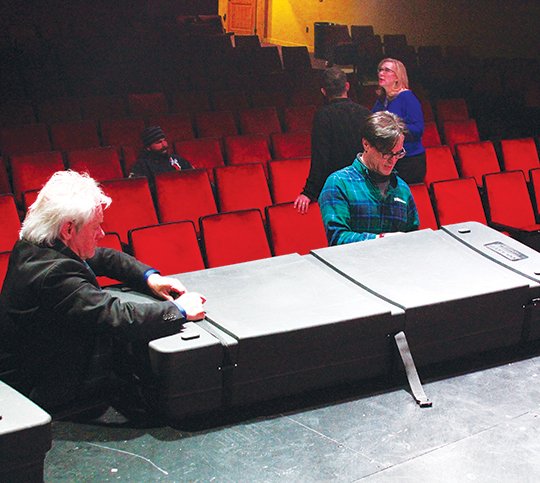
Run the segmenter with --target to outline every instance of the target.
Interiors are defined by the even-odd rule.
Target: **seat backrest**
[[[155,92],[153,93],[131,93],[127,96],[129,112],[132,117],[142,117],[144,118],[153,115],[164,114],[168,112],[168,108],[167,101],[164,94],[161,92]]]
[[[163,173],[155,176],[156,199],[159,217],[161,223],[186,220],[191,220],[198,230],[198,223],[200,216],[217,213],[217,207],[207,171],[203,170],[185,170],[178,172]]]
[[[413,196],[417,209],[419,217],[419,229],[430,228],[436,230],[438,227],[428,190],[424,183],[410,185],[411,192]]]
[[[0,194],[8,193],[12,193],[12,189],[8,174],[6,161],[5,163],[4,158],[0,157]]]
[[[457,179],[459,176],[454,158],[448,146],[440,146],[436,147],[426,147],[426,173],[424,179],[424,183],[429,187],[434,182],[444,180]]]
[[[268,165],[272,197],[275,203],[282,203],[294,201],[301,192],[306,182],[309,173],[311,162],[310,158],[301,158],[297,159],[271,161]]]
[[[437,116],[439,123],[447,121],[461,121],[469,119],[469,112],[466,100],[463,98],[455,98],[453,99],[439,99],[436,103]]]
[[[101,120],[101,129],[103,145],[106,146],[119,146],[123,145],[140,146],[142,145],[140,136],[145,126],[143,119],[107,119],[105,120]]]
[[[431,122],[435,122],[435,116],[433,110],[432,105],[429,99],[419,98],[420,100],[421,105],[425,123]],[[418,97],[418,93],[417,91],[417,95]]]
[[[18,238],[20,229],[20,221],[15,201],[12,195],[8,194],[0,195],[0,225],[2,228],[0,231],[0,252],[11,251]]]
[[[190,221],[182,221],[137,228],[129,231],[129,241],[133,254],[138,260],[159,270],[162,275],[168,275],[205,269],[205,267],[196,234],[194,223]]]
[[[251,50],[257,49],[261,48],[260,40],[258,35],[234,35],[235,48],[240,49],[244,52]]]
[[[85,97],[80,99],[84,119],[100,120],[103,119],[116,119],[125,118],[127,115],[126,105],[123,97],[119,96],[105,95],[96,95],[94,96]]]
[[[266,214],[273,254],[277,256],[291,253],[308,254],[311,250],[328,246],[328,243],[318,203],[311,203],[306,214],[301,214],[294,208],[293,203],[284,203],[270,206],[266,208]]]
[[[115,232],[119,234],[122,243],[128,244],[128,231],[134,228],[144,226],[153,225],[158,223],[157,217],[147,180],[145,177],[136,178],[120,179],[103,181],[102,186],[105,193],[112,198],[112,202],[108,209],[104,211],[104,219],[103,228],[105,232]]]
[[[237,135],[238,131],[235,119],[232,111],[203,111],[195,113],[195,123],[198,135],[199,138],[214,137],[220,137],[232,135]]]
[[[313,124],[313,120],[317,107],[314,105],[303,105],[301,106],[289,106],[284,109],[284,118],[285,128],[287,132],[296,131],[305,131],[310,132]]]
[[[244,90],[238,89],[233,89],[229,90],[216,90],[210,93],[211,97],[212,105],[215,111],[236,111],[240,109],[249,108],[248,98]]]
[[[310,71],[312,68],[310,55],[306,46],[282,46],[281,49],[284,71],[295,72]]]
[[[529,171],[540,167],[540,162],[538,152],[533,138],[526,138],[522,139],[501,140],[501,146],[504,168],[506,171],[523,170],[526,180],[529,181]]]
[[[0,252],[0,291],[1,291],[5,277],[6,276],[9,262],[9,258],[11,254],[11,252]]]
[[[211,182],[214,182],[213,168],[225,165],[222,149],[219,139],[215,138],[201,138],[197,139],[189,140],[174,143],[175,152],[183,158],[189,161],[194,168],[201,169],[207,169]]]
[[[424,131],[422,135],[422,143],[425,148],[435,146],[441,146],[441,140],[439,132],[436,123],[432,121],[426,121],[424,127]]]
[[[31,124],[36,122],[36,117],[31,100],[21,100],[2,102],[0,109],[0,126],[13,126],[18,125]]]
[[[351,37],[353,42],[358,43],[362,41],[366,38],[370,37],[374,35],[374,27],[371,25],[351,25],[350,29]]]
[[[59,122],[78,120],[82,119],[81,108],[80,102],[78,98],[66,97],[60,97],[58,98],[48,99],[39,103],[37,107],[38,118],[39,122],[47,123],[47,124]]]
[[[206,216],[200,219],[202,238],[204,242],[206,261],[206,266],[210,268],[249,261],[272,256],[270,250],[261,213],[258,209],[250,209]]]
[[[250,93],[251,104],[252,104],[254,108],[270,107],[274,107],[279,110],[288,107],[289,101],[287,94],[283,91],[266,90],[262,90],[257,88]]]
[[[277,46],[265,46],[260,49],[254,50],[249,57],[249,63],[250,67],[254,73],[258,73],[262,75],[280,71],[283,69],[279,51]]]
[[[122,247],[119,235],[116,233],[108,232],[110,233],[105,233],[104,237],[98,242],[98,247],[110,248],[122,252]],[[122,283],[115,279],[110,278],[106,276],[97,276],[98,283],[101,287],[105,287]]]
[[[199,112],[207,110],[211,110],[211,107],[209,95],[207,91],[195,90],[197,91],[190,91],[176,92],[173,96],[173,112],[179,113],[192,112]]]
[[[273,133],[271,136],[271,140],[273,159],[292,159],[311,156],[311,133],[308,131],[295,131],[297,132],[277,133]]]
[[[0,128],[0,150],[2,155],[23,154],[48,151],[52,149],[46,124],[40,123],[9,127]]]
[[[96,147],[100,147],[100,142],[97,127],[97,123],[93,120],[84,120],[80,121],[70,121],[53,124],[50,127],[53,148],[60,151],[64,151],[72,149],[78,149]]]
[[[500,172],[502,173],[486,174],[484,177],[484,185],[488,209],[488,215],[491,222],[498,223],[518,228],[525,227],[536,223],[532,204],[523,172],[519,171]]]
[[[461,177],[474,177],[479,187],[481,187],[483,182],[483,175],[489,173],[499,172],[500,168],[496,153],[493,144],[489,141],[481,141],[462,144],[458,144],[456,147],[457,162]]]
[[[79,149],[71,150],[66,153],[69,168],[75,171],[89,173],[91,177],[100,181],[121,178],[123,175],[120,159],[117,149],[112,147],[97,147],[99,148]]]
[[[147,122],[147,126],[160,126],[165,133],[169,144],[179,141],[194,139],[195,135],[191,117],[189,113],[179,113],[177,114],[172,114],[150,117]]]
[[[243,164],[245,165],[231,166],[215,169],[215,177],[216,187],[219,209],[221,212],[257,208],[263,213],[265,207],[272,204],[268,185],[262,164]]]
[[[271,158],[267,137],[263,135],[251,134],[246,135],[232,136],[225,137],[224,144],[226,157],[228,165],[233,165],[255,163],[267,163]]]
[[[12,155],[11,159],[11,163],[13,187],[15,196],[17,201],[21,201],[21,195],[24,191],[36,189],[41,189],[54,172],[64,170],[64,165],[61,153],[57,151],[46,151],[48,152]]]
[[[440,181],[436,182],[431,185],[436,211],[437,218],[440,226],[447,225],[469,221],[475,221],[483,224],[487,224],[486,216],[476,181],[472,178],[463,178],[454,180]]]
[[[476,142],[480,141],[477,125],[475,119],[468,119],[470,120],[456,121],[447,121],[443,122],[443,131],[446,144],[449,146],[453,154],[455,154],[455,145],[461,143]]]
[[[260,108],[242,109],[239,112],[241,132],[243,134],[258,134],[269,135],[275,132],[281,132],[281,127],[276,108],[274,107],[264,107]]]

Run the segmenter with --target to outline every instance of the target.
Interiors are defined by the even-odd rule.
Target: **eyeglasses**
[[[395,152],[381,153],[384,159],[388,160],[394,158],[400,159],[404,157],[406,155],[406,151],[403,147],[400,151]]]
[[[388,68],[384,67],[382,67],[378,68],[378,70],[379,74],[380,72],[389,73],[394,73],[394,74],[396,73],[392,70]]]

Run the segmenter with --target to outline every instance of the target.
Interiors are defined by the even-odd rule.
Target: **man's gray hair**
[[[36,200],[29,208],[20,232],[20,238],[33,243],[51,246],[59,236],[62,226],[67,222],[73,222],[76,230],[89,221],[94,215],[100,206],[107,208],[112,201],[110,197],[106,196],[97,182],[86,173],[82,174],[77,172],[68,170],[55,172],[41,190]]]
[[[396,115],[387,111],[381,111],[367,116],[363,129],[363,138],[372,146],[382,153],[386,153],[391,152],[398,140],[399,136],[407,134],[407,129],[406,125],[402,119]]]

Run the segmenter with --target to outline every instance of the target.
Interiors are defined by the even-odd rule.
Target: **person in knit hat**
[[[155,175],[166,172],[179,171],[194,168],[188,161],[169,152],[169,146],[164,131],[158,126],[149,126],[144,129],[141,134],[141,139],[143,147],[139,153],[138,157],[131,170],[129,177],[144,176],[148,179],[151,189],[154,190],[154,179]]]

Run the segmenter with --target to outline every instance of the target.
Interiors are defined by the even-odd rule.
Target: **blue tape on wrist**
[[[144,280],[146,283],[149,277],[149,276],[155,273],[159,274],[160,273],[158,270],[151,268],[153,269],[149,269],[144,273],[143,278],[144,276]]]

